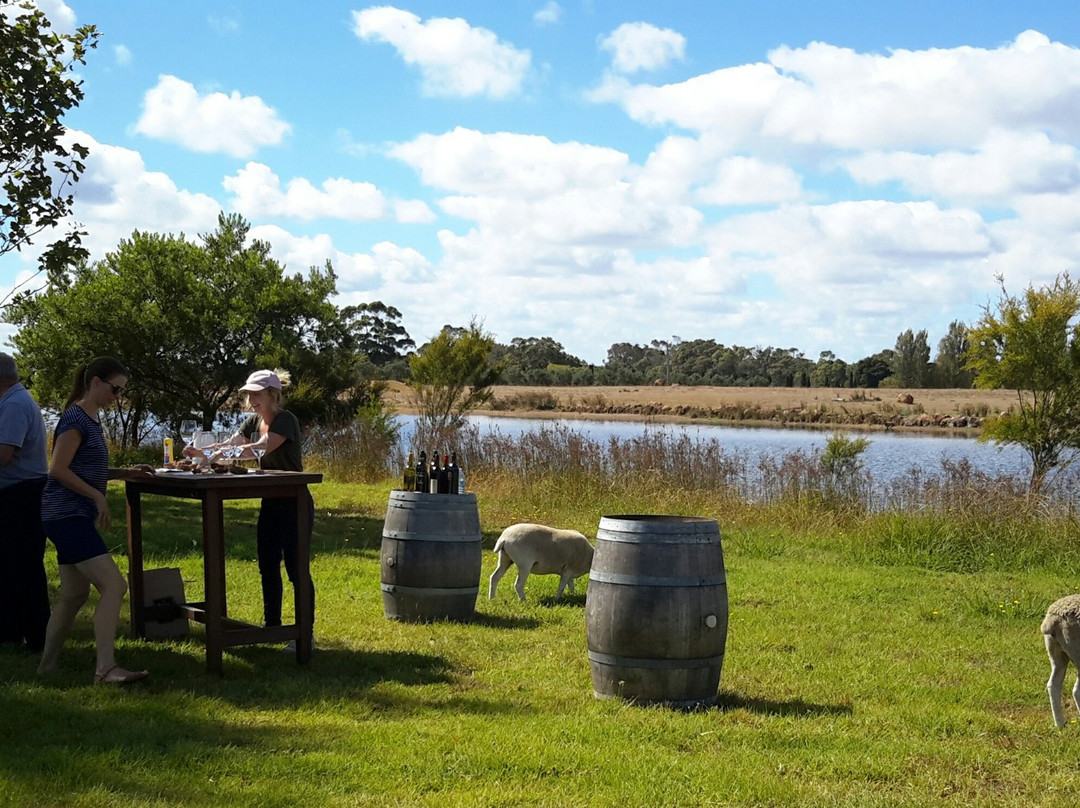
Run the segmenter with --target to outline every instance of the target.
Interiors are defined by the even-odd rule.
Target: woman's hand
[[[111,516],[105,495],[98,491],[95,491],[96,496],[94,498],[97,514],[95,521],[96,526],[103,531],[108,530],[111,524]]]

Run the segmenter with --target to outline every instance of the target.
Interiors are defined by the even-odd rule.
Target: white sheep
[[[518,564],[518,572],[515,587],[520,600],[526,601],[524,585],[530,573],[560,575],[560,581],[556,597],[560,597],[567,586],[574,593],[574,579],[589,572],[594,552],[593,547],[585,536],[576,531],[558,529],[536,524],[523,523],[510,526],[503,531],[493,548],[499,558],[499,565],[489,578],[489,599],[494,598],[500,580],[514,563]]]
[[[1041,625],[1041,631],[1045,636],[1045,644],[1052,666],[1050,678],[1047,685],[1054,721],[1058,729],[1066,724],[1062,704],[1062,690],[1070,659],[1080,672],[1080,594],[1073,594],[1060,599],[1051,604]],[[1072,692],[1074,703],[1080,712],[1080,675]]]

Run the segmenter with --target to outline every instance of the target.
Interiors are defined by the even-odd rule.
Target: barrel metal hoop
[[[463,543],[470,542],[482,542],[482,536],[475,534],[445,534],[423,533],[412,531],[399,531],[385,528],[382,535],[386,539],[395,539],[407,541],[423,541]]]
[[[606,541],[639,545],[665,544],[688,545],[706,545],[711,544],[720,545],[718,533],[706,534],[671,534],[617,533],[613,534],[602,528],[597,535],[598,542]],[[648,541],[643,541],[642,537],[647,535]]]
[[[686,577],[673,577],[630,575],[593,570],[589,574],[590,583],[595,581],[609,584],[635,586],[680,587],[726,586],[726,576]]]
[[[391,594],[396,593],[410,595],[430,596],[449,595],[473,596],[477,595],[479,591],[479,587],[451,588],[441,588],[411,587],[392,584],[381,583],[381,591]]]
[[[701,658],[679,659],[661,659],[633,658],[616,655],[611,655],[589,650],[588,655],[590,661],[598,664],[619,667],[661,669],[688,669],[709,668],[722,665],[724,655]]]

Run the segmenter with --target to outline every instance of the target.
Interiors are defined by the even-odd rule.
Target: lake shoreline
[[[495,386],[491,405],[473,412],[482,416],[550,420],[621,421],[645,423],[727,426],[825,431],[851,431],[869,434],[895,432],[954,437],[978,438],[985,417],[1009,410],[1015,403],[1015,392],[1002,390],[942,389],[903,391],[890,389],[683,387],[676,386],[558,387]],[[401,414],[416,414],[406,385],[391,381],[383,399]]]

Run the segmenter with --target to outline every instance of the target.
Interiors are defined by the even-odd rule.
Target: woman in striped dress
[[[60,595],[48,624],[43,655],[37,672],[43,675],[59,670],[59,657],[80,608],[87,601],[92,584],[101,595],[93,617],[96,652],[95,683],[128,683],[144,678],[148,671],[129,671],[117,665],[114,654],[115,636],[122,602],[127,589],[126,581],[107,549],[98,529],[107,530],[112,522],[105,494],[108,480],[153,472],[148,466],[125,469],[110,469],[108,450],[99,421],[100,410],[116,404],[129,380],[126,368],[116,359],[102,356],[77,369],[73,389],[54,431],[53,451],[42,501],[42,524],[47,537],[56,547],[60,579]]]

